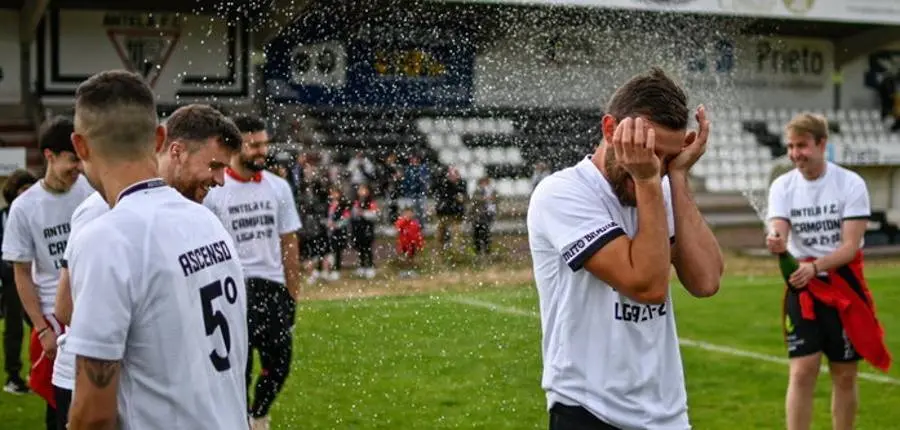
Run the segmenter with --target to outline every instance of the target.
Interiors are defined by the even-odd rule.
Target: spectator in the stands
[[[327,229],[328,239],[328,252],[325,259],[329,266],[330,271],[327,275],[327,279],[333,281],[340,279],[340,272],[342,268],[343,254],[347,246],[349,238],[349,227],[351,216],[351,204],[349,200],[345,198],[342,187],[338,184],[334,184],[330,187],[329,194],[328,207],[325,220]]]
[[[285,163],[287,172],[286,173],[286,179],[294,191],[295,199],[299,200],[305,186],[304,181],[304,176],[303,167],[306,163],[305,160],[307,156],[306,152],[301,151],[295,155],[292,154],[292,162]]]
[[[419,154],[412,153],[408,158],[408,164],[405,169],[401,182],[401,195],[403,200],[402,204],[404,207],[411,206],[420,225],[424,228],[426,217],[426,197],[429,191],[430,177],[430,172],[427,166],[423,163]]]
[[[532,189],[534,189],[540,181],[547,177],[552,173],[545,162],[537,162],[534,167],[532,178]]]
[[[434,194],[435,202],[435,212],[438,218],[437,235],[442,250],[459,250],[454,245],[459,235],[459,229],[464,217],[468,198],[466,181],[462,178],[456,166],[449,166],[445,175],[438,180]]]
[[[487,254],[490,252],[491,234],[491,228],[497,213],[496,194],[490,178],[486,177],[481,177],[473,193],[472,200],[472,229],[474,249],[477,255]]]
[[[400,186],[404,173],[402,166],[399,163],[395,152],[390,152],[383,163],[379,167],[379,171],[378,176],[380,184],[380,189],[385,201],[386,214],[388,223],[393,224],[396,220],[398,216],[398,208],[400,196]]]
[[[2,294],[0,294],[0,310],[5,318],[5,324],[3,336],[4,364],[7,377],[3,390],[12,394],[24,394],[29,392],[28,386],[22,378],[20,372],[22,368],[21,353],[24,336],[24,323],[31,325],[22,307],[14,279],[13,267],[8,261],[0,261],[0,282],[2,282]],[[13,200],[37,182],[37,178],[26,170],[20,169],[13,172],[7,179],[2,190],[3,196],[8,205],[0,211],[0,242],[2,242],[2,236]]]
[[[900,97],[897,96],[898,89],[898,75],[900,75],[900,70],[887,70],[884,73],[877,89],[881,106],[881,113],[882,119],[888,119],[893,121],[891,128],[892,131],[900,131]]]
[[[304,175],[299,202],[302,225],[300,235],[301,241],[301,258],[305,263],[309,276],[308,283],[314,283],[322,277],[326,278],[332,267],[324,260],[329,251],[329,246],[326,225],[328,206],[328,196],[329,182],[326,177],[324,168],[319,166],[320,158],[318,153],[309,153],[303,159],[304,163],[302,169]]]
[[[351,214],[351,240],[353,247],[358,252],[358,267],[356,271],[357,276],[372,279],[375,275],[373,248],[375,237],[376,224],[379,212],[377,203],[372,195],[368,185],[362,184],[357,188],[357,197],[353,203]]]
[[[346,167],[353,193],[349,198],[356,199],[356,191],[360,185],[368,185],[376,179],[376,170],[374,165],[370,159],[365,154],[362,150],[357,150],[354,155],[348,163]]]
[[[266,170],[284,179],[287,179],[288,171],[283,164],[273,157],[268,157],[266,161]]]
[[[394,224],[396,230],[397,244],[398,264],[401,270],[399,273],[400,277],[413,277],[417,275],[415,270],[416,264],[416,256],[423,250],[425,243],[421,225],[415,218],[413,209],[409,207],[404,207]]]

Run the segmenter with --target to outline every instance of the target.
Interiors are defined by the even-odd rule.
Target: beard
[[[172,186],[186,198],[197,203],[202,203],[208,191],[206,184],[194,181],[190,182],[186,181],[182,181]]]
[[[239,161],[244,167],[253,172],[262,172],[265,168],[265,157],[260,157],[248,158],[242,155],[239,156]]]
[[[606,151],[605,158],[605,168],[609,182],[617,198],[622,205],[636,207],[636,200],[634,195],[628,190],[628,183],[631,179],[629,174],[622,167],[618,165],[613,148],[609,146]]]

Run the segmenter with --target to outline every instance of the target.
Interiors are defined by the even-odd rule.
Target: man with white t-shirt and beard
[[[160,177],[187,198],[200,203],[210,187],[223,185],[224,169],[234,152],[240,147],[241,137],[237,128],[230,119],[208,105],[193,104],[179,108],[170,115],[166,124],[166,143],[157,155]],[[70,238],[74,238],[85,224],[109,211],[109,206],[100,193],[95,192],[76,208],[72,216]],[[74,387],[75,357],[65,349],[66,334],[59,336],[59,346],[53,370],[53,384],[70,390]],[[72,298],[67,264],[61,270],[54,315],[65,326],[70,323],[72,308]],[[66,248],[64,262],[69,259],[71,248]],[[61,415],[59,420],[66,421],[66,415]]]
[[[74,209],[94,191],[88,182],[81,174],[81,164],[75,153],[70,137],[73,129],[72,120],[58,116],[44,124],[39,136],[39,144],[47,163],[47,172],[39,184],[28,189],[14,201],[11,207],[2,246],[3,259],[13,263],[16,286],[24,309],[33,326],[30,349],[32,368],[29,382],[33,390],[47,401],[46,422],[48,429],[56,429],[68,406],[71,394],[69,383],[63,383],[64,387],[54,387],[51,380],[52,364],[56,354],[57,338],[63,331],[53,314],[59,272],[70,231],[70,220]],[[55,413],[59,407],[63,414]]]
[[[828,134],[827,119],[818,115],[804,113],[793,118],[785,129],[787,152],[795,168],[774,180],[769,189],[767,221],[769,230],[766,246],[775,254],[789,252],[801,262],[798,269],[790,275],[784,298],[784,335],[790,361],[789,381],[786,396],[786,429],[791,430],[808,430],[811,425],[814,394],[823,355],[828,358],[832,385],[832,427],[836,430],[853,429],[858,405],[857,385],[858,361],[862,358],[886,372],[892,361],[883,340],[883,331],[875,316],[874,303],[865,282],[861,249],[871,211],[866,183],[858,174],[826,160],[825,156]],[[845,318],[850,318],[853,324],[845,324]],[[842,302],[839,312],[835,302]],[[859,324],[868,320],[868,326]]]
[[[248,301],[248,326],[250,334],[250,352],[246,376],[248,388],[252,385],[252,352],[255,348],[260,356],[262,371],[256,384],[252,403],[249,410],[254,429],[268,429],[269,423],[268,411],[287,378],[291,366],[295,304],[299,294],[300,264],[297,234],[301,224],[291,189],[286,180],[264,169],[269,142],[265,121],[255,115],[244,115],[232,118],[244,137],[241,151],[232,157],[230,165],[226,170],[225,185],[211,190],[204,202],[221,220],[234,239],[246,278]]]
[[[69,268],[74,307],[65,348],[76,356],[76,380],[69,420],[69,430],[101,428],[140,429],[203,429],[246,430],[247,422],[244,373],[247,352],[246,295],[242,272],[234,243],[219,221],[203,206],[189,200],[158,178],[158,154],[166,143],[166,129],[159,125],[154,95],[140,75],[124,71],[107,71],[94,75],[77,87],[75,99],[75,130],[71,140],[84,165],[85,174],[112,209],[81,227],[70,243]]]
[[[611,98],[601,123],[603,140],[595,152],[576,165],[550,175],[534,188],[527,215],[527,228],[540,305],[542,332],[543,368],[542,387],[546,390],[551,430],[598,429],[690,429],[682,364],[670,292],[670,265],[674,264],[681,283],[695,297],[709,297],[717,292],[723,269],[723,259],[716,239],[699,212],[688,184],[688,171],[704,152],[710,128],[702,105],[696,113],[700,131],[687,131],[689,114],[685,92],[658,68],[627,81]]]

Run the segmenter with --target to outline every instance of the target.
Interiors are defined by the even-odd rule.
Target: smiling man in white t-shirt
[[[269,411],[288,376],[291,367],[295,308],[299,292],[300,263],[297,233],[301,225],[291,188],[286,180],[264,169],[270,139],[264,120],[254,115],[243,115],[233,118],[243,137],[242,150],[233,156],[225,178],[225,186],[211,190],[203,203],[223,221],[225,227],[233,236],[245,274],[249,306],[247,323],[250,331],[250,351],[257,350],[260,356],[262,371],[256,383],[250,413],[254,429],[269,429]],[[248,357],[247,384],[252,385],[252,354]]]
[[[80,161],[74,151],[70,138],[73,128],[72,120],[57,116],[43,125],[39,138],[39,144],[47,163],[47,173],[40,182],[15,199],[11,207],[2,246],[3,259],[13,262],[16,285],[23,308],[33,324],[30,350],[32,368],[29,382],[33,390],[48,401],[47,426],[55,429],[58,424],[63,424],[71,395],[69,383],[54,387],[51,380],[52,366],[57,346],[57,336],[62,335],[62,327],[53,315],[59,272],[68,240],[71,216],[77,206],[94,191],[82,175]]]
[[[696,207],[688,185],[688,171],[704,152],[710,128],[702,105],[696,112],[700,132],[687,131],[689,112],[684,91],[659,69],[636,76],[619,88],[608,104],[602,123],[603,140],[593,155],[540,181],[532,195],[526,219],[541,312],[543,365],[542,387],[546,390],[551,430],[605,429],[690,430],[684,378],[669,284],[670,267],[673,263],[684,287],[696,297],[709,297],[717,292],[724,264],[717,241]]]
[[[857,384],[858,362],[862,357],[850,340],[855,333],[847,333],[838,310],[810,292],[809,282],[830,272],[835,275],[825,287],[833,294],[843,291],[859,299],[875,312],[862,272],[862,245],[871,211],[866,183],[858,174],[826,160],[825,156],[828,134],[827,120],[822,116],[805,113],[797,116],[787,125],[785,134],[788,154],[795,168],[775,179],[769,189],[767,221],[770,232],[767,241],[768,249],[776,254],[788,251],[802,263],[789,279],[792,288],[786,288],[784,301],[785,327],[784,337],[790,360],[790,368],[786,404],[787,430],[807,430],[811,427],[814,395],[823,354],[828,360],[832,383],[832,420],[834,430],[853,430],[858,404]],[[871,345],[881,334],[877,329],[858,331]],[[841,277],[851,287],[845,290],[835,282]],[[852,309],[866,309],[866,305]]]

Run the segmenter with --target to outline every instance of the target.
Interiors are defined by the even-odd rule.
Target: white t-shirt
[[[56,338],[58,347],[53,369],[52,382],[54,386],[70,390],[74,389],[75,356],[66,349],[67,332]],[[109,211],[109,206],[100,193],[94,192],[75,209],[72,216],[69,238],[73,240],[84,225]],[[71,247],[67,247],[64,253],[64,260],[69,260]]]
[[[539,298],[542,329],[543,387],[547,394],[548,409],[555,403],[583,407],[605,422],[622,429],[649,429],[683,430],[691,428],[687,412],[687,396],[671,295],[660,305],[640,304],[624,296],[583,268],[584,261],[612,240],[623,235],[634,238],[638,224],[636,207],[622,207],[608,182],[588,156],[575,166],[557,172],[538,183],[531,197],[527,218],[529,241]],[[669,181],[664,177],[663,186],[671,242],[675,238]]]
[[[2,248],[3,260],[15,262],[32,262],[32,279],[38,290],[37,292],[43,315],[53,314],[59,277],[59,272],[70,231],[70,220],[75,208],[94,191],[84,176],[80,175],[69,191],[61,194],[54,194],[46,190],[41,182],[31,187],[13,201],[3,238]]]
[[[777,177],[770,187],[768,199],[767,219],[781,218],[790,222],[791,232],[787,245],[789,252],[797,258],[811,257],[816,258],[831,254],[841,243],[841,226],[844,219],[868,219],[871,214],[869,196],[865,181],[856,173],[828,161],[824,174],[813,181],[805,179],[797,168]],[[860,247],[864,246],[861,240]]]
[[[247,308],[244,278],[232,239],[209,210],[185,198],[159,179],[137,184],[124,192],[113,209],[82,228],[72,241],[69,263],[74,309],[66,349],[73,354],[105,360],[122,360],[118,390],[118,411],[122,429],[204,429],[247,430],[247,416],[245,369],[248,353]]]
[[[212,210],[221,221],[234,238],[245,274],[249,278],[260,278],[284,284],[285,278],[282,260],[280,235],[297,232],[301,226],[293,194],[287,181],[267,171],[260,172],[260,181],[245,181],[236,178],[229,172],[222,187],[211,188],[204,200],[203,204]]]

